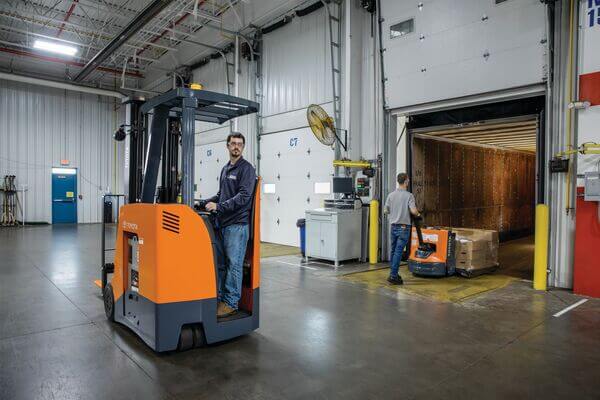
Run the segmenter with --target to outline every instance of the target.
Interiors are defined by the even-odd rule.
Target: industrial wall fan
[[[313,133],[318,140],[325,145],[332,146],[336,140],[338,141],[345,151],[347,151],[347,130],[336,129],[334,121],[321,106],[312,103],[307,109],[307,119],[310,127]],[[344,141],[342,141],[337,134],[338,130],[344,132]]]

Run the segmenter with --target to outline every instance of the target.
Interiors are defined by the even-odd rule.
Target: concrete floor
[[[592,300],[557,318],[551,315],[580,299],[566,291],[534,292],[528,282],[518,280],[506,287],[457,304],[443,303],[384,288],[372,289],[340,279],[339,274],[366,268],[362,265],[345,265],[336,272],[329,266],[313,263],[300,267],[297,255],[263,260],[261,279],[261,327],[256,332],[223,344],[181,353],[156,355],[127,329],[106,322],[98,289],[93,283],[99,273],[99,225],[0,229],[0,399],[405,399],[598,399],[600,395],[600,301]]]
[[[518,278],[532,280],[533,278],[534,250],[535,248],[534,235],[500,243],[498,254],[498,259],[500,266],[498,273],[500,273]]]

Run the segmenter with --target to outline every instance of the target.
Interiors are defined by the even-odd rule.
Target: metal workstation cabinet
[[[341,261],[360,258],[361,254],[361,233],[362,209],[321,209],[306,210],[306,257],[309,257],[333,261],[336,268]]]

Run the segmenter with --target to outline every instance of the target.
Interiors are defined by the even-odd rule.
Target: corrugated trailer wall
[[[502,239],[532,233],[534,221],[535,195],[535,154],[431,139],[419,136],[412,139],[412,186],[418,207],[424,211],[425,221],[428,225],[477,228],[498,230]]]

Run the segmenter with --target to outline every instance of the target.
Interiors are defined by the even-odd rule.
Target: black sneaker
[[[396,277],[390,276],[388,277],[387,281],[393,285],[402,285],[403,283],[403,282],[402,278],[398,275],[394,276]]]

